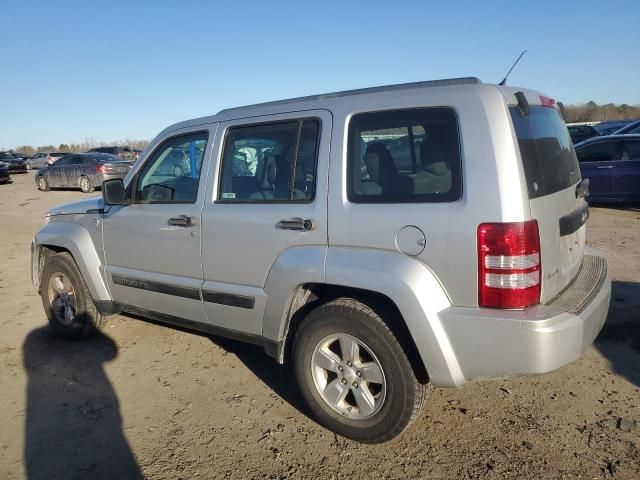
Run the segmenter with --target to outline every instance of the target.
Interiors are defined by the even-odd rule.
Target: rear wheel
[[[50,324],[56,334],[62,337],[70,339],[80,339],[91,335],[104,324],[104,316],[98,312],[90,293],[72,256],[68,253],[62,252],[49,257],[43,269],[40,286],[40,291],[44,309]]]
[[[48,183],[45,177],[44,176],[40,176],[37,181],[37,185],[39,190],[42,191],[48,191],[50,188]]]
[[[301,392],[319,423],[341,435],[361,442],[378,443],[390,440],[400,434],[419,413],[425,398],[426,386],[418,381],[406,355],[396,336],[379,314],[366,304],[350,298],[343,298],[332,301],[313,310],[303,321],[296,333],[293,348],[294,369]]]
[[[31,164],[30,163],[26,163],[26,165],[25,165],[27,170],[31,170],[32,168]]]
[[[83,176],[84,177],[81,177],[79,182],[80,188],[83,193],[89,193],[93,192],[95,188],[92,183],[87,177]]]

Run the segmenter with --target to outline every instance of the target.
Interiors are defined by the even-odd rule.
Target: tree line
[[[628,120],[640,118],[640,105],[632,105],[624,104],[616,105],[611,103],[599,105],[592,101],[583,104],[569,105],[565,105],[565,119],[567,123],[578,122],[591,122],[611,120]]]
[[[149,144],[149,140],[133,139],[129,139],[113,142],[99,142],[90,138],[86,138],[83,142],[70,144],[62,143],[56,146],[52,144],[48,145],[35,146],[27,145],[21,145],[9,150],[10,153],[18,152],[22,154],[30,156],[40,152],[60,152],[79,153],[86,152],[93,148],[108,146],[127,146],[132,148],[143,149]]]
[[[611,120],[623,120],[640,119],[640,105],[634,105],[622,104],[618,105],[611,103],[599,105],[592,101],[583,104],[565,105],[565,119],[567,123],[578,122],[591,122]],[[77,153],[85,152],[93,148],[105,146],[128,146],[132,148],[144,149],[149,144],[149,140],[133,139],[128,139],[109,143],[107,142],[98,142],[92,138],[86,138],[84,142],[68,144],[64,143],[57,145],[44,145],[35,147],[30,145],[22,145],[8,151],[13,152],[17,152],[27,155],[33,155],[39,152],[51,152],[55,151]]]

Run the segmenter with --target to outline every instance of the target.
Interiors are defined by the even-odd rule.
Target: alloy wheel
[[[76,295],[72,284],[68,276],[61,272],[57,272],[50,276],[48,284],[48,297],[52,312],[58,322],[66,326],[73,324],[75,318],[76,308]]]
[[[341,333],[330,335],[322,339],[315,348],[311,360],[311,368],[315,386],[320,396],[333,410],[346,417],[357,420],[371,417],[379,411],[385,401],[386,391],[386,382],[384,373],[379,361],[370,348],[361,341],[350,335]]]

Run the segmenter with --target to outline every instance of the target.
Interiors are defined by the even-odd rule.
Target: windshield
[[[523,116],[518,107],[509,107],[520,150],[530,199],[548,195],[567,188],[579,182],[581,178],[579,166],[569,133],[566,126],[559,113],[553,108],[537,106],[531,106],[527,116]]]
[[[98,162],[102,163],[113,162],[118,162],[123,163],[123,160],[121,158],[111,154],[101,153],[97,153],[99,154],[95,154],[91,155],[91,159],[92,158]]]

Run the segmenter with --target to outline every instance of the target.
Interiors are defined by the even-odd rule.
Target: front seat
[[[258,200],[272,200],[275,198],[274,191],[274,186],[276,179],[277,172],[276,159],[274,155],[266,154],[265,166],[261,175],[260,190],[250,195],[249,199]]]

